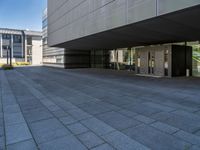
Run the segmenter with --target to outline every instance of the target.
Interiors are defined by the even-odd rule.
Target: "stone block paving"
[[[196,150],[200,149],[200,91],[200,79],[196,78],[182,78],[168,79],[162,78],[158,79],[133,76],[130,72],[118,72],[110,70],[86,69],[67,70],[43,67],[28,67],[24,68],[20,68],[10,71],[6,71],[0,70],[0,150],[100,150],[173,150]]]

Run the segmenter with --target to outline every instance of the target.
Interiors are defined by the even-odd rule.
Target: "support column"
[[[22,48],[21,55],[23,59],[24,56],[24,37],[25,36],[21,35],[21,44]]]
[[[14,42],[13,37],[13,33],[11,36],[11,56],[13,59],[13,44]]]
[[[2,34],[0,34],[0,57],[2,58],[3,57],[3,53],[2,42],[3,42],[2,39]]]
[[[27,36],[25,34],[24,39],[25,37],[24,42],[24,54],[25,62],[28,62],[27,57]]]

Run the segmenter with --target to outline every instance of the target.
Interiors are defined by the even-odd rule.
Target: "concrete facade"
[[[39,37],[33,37],[32,40],[32,65],[41,65],[43,63],[42,60],[42,42],[41,37],[37,38]]]
[[[43,26],[42,24],[43,28],[42,26],[43,31],[42,35],[43,43],[42,42],[43,48],[43,65],[49,66],[62,67],[63,69],[64,65],[64,58],[65,50],[64,48],[50,47],[49,47],[47,43],[48,39],[48,35],[47,31],[48,27],[47,12],[47,9],[45,9],[45,11],[43,13]]]
[[[176,11],[191,7],[200,4],[200,0],[175,0],[145,0],[141,1],[137,0],[104,0],[106,1],[99,0],[95,1],[91,0],[71,0],[67,1],[63,0],[56,1],[52,0],[48,0],[48,25],[49,42],[48,40],[50,46],[58,45],[62,43],[77,39],[91,35],[116,28],[139,22],[145,20],[157,17]]]
[[[169,77],[176,76],[185,76],[188,69],[191,74],[192,70],[192,52],[193,46],[187,47],[187,42],[196,42],[200,41],[200,23],[197,19],[200,12],[200,0],[175,0],[177,1],[169,0],[107,0],[103,1],[99,0],[95,1],[91,0],[71,0],[67,1],[61,0],[60,1],[48,0],[48,45],[61,47],[66,49],[70,55],[64,57],[68,67],[79,68],[84,66],[89,68],[93,67],[102,68],[113,68],[119,70],[133,70],[138,74],[146,74],[156,76],[165,76]],[[93,65],[93,63],[97,58],[100,64]],[[99,51],[104,52],[99,56]],[[178,43],[183,43],[180,47]],[[137,52],[133,56],[132,52]],[[82,59],[83,53],[85,53],[83,58]],[[182,65],[175,65],[177,64],[184,64]],[[74,56],[75,52],[77,57]]]

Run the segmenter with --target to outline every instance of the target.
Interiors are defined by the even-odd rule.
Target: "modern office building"
[[[25,30],[18,30],[14,29],[0,28],[0,63],[7,63],[7,56],[10,57],[10,49],[13,63],[20,62],[28,62],[32,64],[33,65],[38,65],[42,64],[42,34],[41,32]]]
[[[113,68],[118,69],[134,70],[136,74],[156,76],[165,76],[170,77],[177,76],[196,75],[200,74],[200,23],[199,19],[200,9],[200,0],[113,0],[99,0],[95,1],[91,0],[61,0],[57,1],[53,0],[48,0],[48,45],[64,48],[69,55],[64,54],[64,64],[66,68],[81,67]]]
[[[48,34],[47,31],[48,25],[47,14],[47,10],[46,8],[43,14],[42,28],[43,32],[42,34],[43,46],[43,65],[46,66],[53,66],[60,67],[64,68],[64,55],[65,53],[64,48],[50,47],[49,48],[47,42],[48,38]]]

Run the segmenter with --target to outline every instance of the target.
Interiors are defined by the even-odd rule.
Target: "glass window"
[[[192,55],[193,61],[193,75],[196,76],[200,77],[200,44],[196,45],[191,46],[193,47],[193,57]]]
[[[4,39],[11,39],[11,35],[9,34],[3,34],[2,37]]]
[[[32,55],[32,46],[28,46],[27,49],[27,55]]]
[[[47,43],[47,37],[43,38],[43,45],[46,45]]]
[[[27,45],[32,45],[32,38],[33,37],[29,36],[27,38]]]
[[[47,27],[48,22],[47,19],[48,18],[45,18],[42,23],[42,27],[44,28]]]
[[[22,43],[21,35],[13,35],[13,42],[16,43]]]

